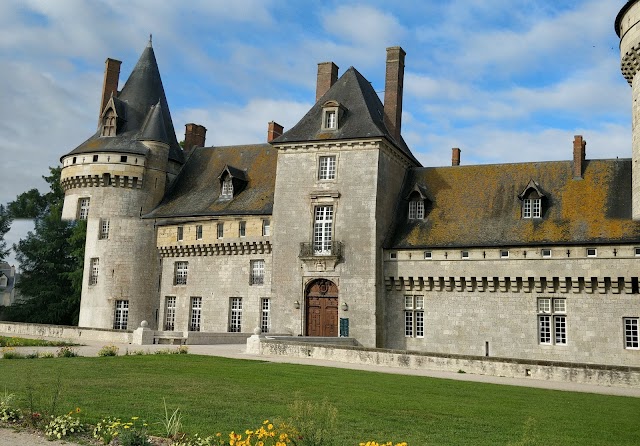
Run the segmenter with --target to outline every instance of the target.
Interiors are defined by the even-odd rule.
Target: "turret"
[[[61,158],[62,165],[61,182],[65,192],[63,219],[87,219],[87,235],[85,249],[85,263],[79,325],[99,328],[134,329],[145,319],[153,328],[158,304],[157,279],[159,272],[159,259],[155,249],[155,230],[151,221],[140,218],[160,203],[171,179],[177,175],[184,158],[177,141],[154,52],[150,40],[121,91],[117,90],[120,62],[107,58],[98,129],[88,140]]]
[[[632,218],[640,221],[640,165],[640,126],[640,104],[638,100],[640,96],[640,78],[637,74],[640,67],[640,1],[632,0],[626,3],[618,14],[615,21],[615,30],[620,39],[621,67],[623,75],[632,88]]]

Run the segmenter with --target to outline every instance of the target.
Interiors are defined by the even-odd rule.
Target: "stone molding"
[[[109,182],[105,181],[104,177],[100,175],[79,175],[77,176],[67,177],[60,180],[64,191],[74,188],[97,187],[111,187],[128,188],[141,189],[143,184],[141,177],[125,176],[111,176]]]
[[[272,249],[270,241],[261,242],[234,242],[224,243],[168,246],[158,247],[158,252],[161,257],[180,257],[203,256],[226,255],[270,254]]]

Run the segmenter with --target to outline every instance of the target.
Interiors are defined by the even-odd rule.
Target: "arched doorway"
[[[335,283],[326,279],[317,279],[308,284],[305,294],[306,310],[306,335],[311,336],[338,337],[338,289]]]

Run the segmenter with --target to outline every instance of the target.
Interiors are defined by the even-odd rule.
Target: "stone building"
[[[152,46],[147,46],[121,91],[117,91],[120,62],[107,58],[98,129],[87,141],[63,156],[64,218],[89,220],[80,326],[133,330],[145,319],[160,337],[166,334],[202,343],[208,333],[252,333],[256,327],[269,334],[314,337],[349,336],[364,346],[466,355],[640,366],[639,331],[640,177],[638,136],[634,130],[632,159],[591,160],[586,157],[586,141],[579,135],[565,145],[568,161],[460,166],[461,151],[453,148],[451,167],[422,167],[401,136],[401,124],[405,52],[399,47],[388,48],[384,101],[353,66],[338,78],[338,67],[331,62],[318,64],[316,103],[291,130],[269,122],[267,143],[227,147],[205,146],[205,127],[187,123],[183,150],[178,144]],[[620,12],[615,25],[621,39],[623,73],[632,85],[635,100],[640,34],[635,17],[640,14],[640,4],[632,0]],[[640,115],[634,104],[634,121]]]
[[[0,306],[11,306],[16,301],[19,296],[16,292],[15,286],[19,275],[16,271],[14,265],[10,265],[6,262],[0,262]]]

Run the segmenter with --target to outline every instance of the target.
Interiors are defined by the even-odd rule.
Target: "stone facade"
[[[204,127],[187,123],[188,158],[175,145],[175,135],[162,89],[150,92],[141,84],[146,76],[160,76],[148,48],[122,91],[111,95],[101,115],[103,129],[63,158],[62,182],[66,192],[64,218],[79,218],[83,198],[90,198],[81,326],[132,329],[147,319],[157,342],[202,342],[261,331],[276,336],[347,338],[363,347],[407,350],[433,354],[640,367],[640,310],[638,268],[640,257],[640,223],[635,222],[640,195],[634,142],[633,160],[587,160],[585,140],[579,135],[566,148],[570,161],[460,167],[460,149],[454,149],[452,167],[422,167],[400,136],[405,51],[396,46],[387,50],[387,90],[384,105],[368,81],[353,67],[338,78],[335,63],[319,64],[316,103],[296,126],[284,132],[276,122],[269,123],[268,144],[204,148]],[[634,23],[635,2],[623,8],[620,24]],[[119,302],[127,300],[128,323],[118,327]],[[637,48],[630,41],[633,31],[622,27],[622,48]],[[120,120],[114,134],[105,120],[117,115]],[[625,77],[633,56],[622,56]],[[105,219],[109,219],[109,238],[101,237]],[[152,98],[133,93],[131,84]],[[146,119],[122,120],[138,113]],[[94,259],[100,260],[96,279]],[[629,81],[637,88],[633,72]]]

